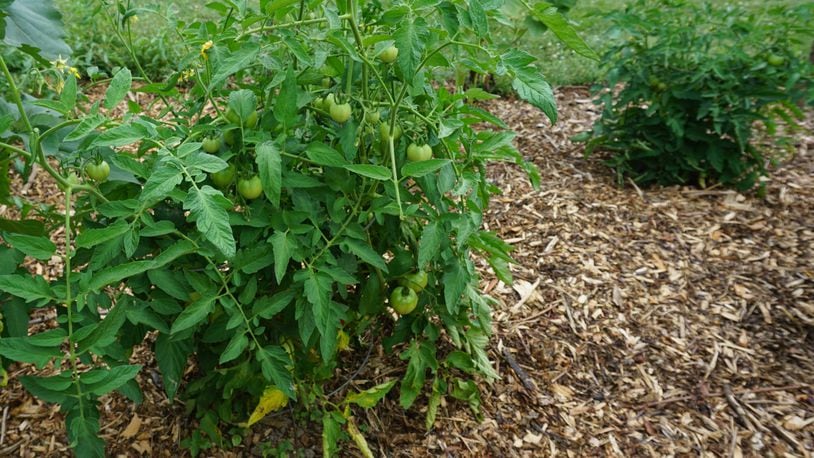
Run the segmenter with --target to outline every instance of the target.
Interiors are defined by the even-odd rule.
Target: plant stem
[[[392,180],[396,196],[396,199],[399,210],[400,219],[404,220],[404,215],[400,195],[399,184],[400,182],[398,178],[394,146],[394,127],[392,122],[390,132],[388,138],[389,153],[391,162]]]
[[[33,134],[34,130],[32,125],[23,106],[20,92],[7,66],[4,58],[0,55],[0,65],[9,85],[12,98],[16,105],[27,130],[29,134]]]
[[[0,148],[4,148],[20,155],[24,157],[29,160],[31,160],[32,156],[29,152],[19,148],[6,143],[0,142]]]
[[[84,408],[82,408],[83,396],[81,388],[73,331],[73,301],[71,283],[71,273],[72,269],[71,260],[72,256],[71,249],[71,220],[72,198],[73,188],[69,184],[65,191],[65,215],[64,219],[65,237],[65,252],[64,259],[63,276],[65,280],[65,303],[67,315],[68,327],[68,339],[69,355],[72,373],[73,382],[76,388],[78,401],[80,405],[79,411],[82,418],[84,418]]]

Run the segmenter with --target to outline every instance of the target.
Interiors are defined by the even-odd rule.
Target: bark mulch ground
[[[491,205],[486,224],[515,246],[514,286],[503,285],[482,265],[484,291],[498,299],[491,355],[501,379],[490,385],[482,384],[482,423],[460,402],[443,403],[434,430],[424,430],[425,404],[403,413],[394,395],[359,420],[375,454],[385,456],[809,456],[814,453],[814,122],[809,118],[804,131],[795,135],[795,155],[773,173],[765,199],[718,189],[616,187],[613,174],[596,159],[585,159],[569,137],[589,127],[597,114],[584,88],[568,88],[558,92],[562,121],[552,128],[538,111],[521,102],[499,101],[489,107],[518,131],[518,147],[542,169],[543,188],[534,191],[515,167],[493,166],[491,179],[505,191]],[[141,349],[133,358],[146,366],[139,376],[146,402],[136,407],[114,395],[102,399],[102,428],[112,456],[177,456],[184,453],[178,443],[195,428],[178,403],[170,405],[159,387],[155,363],[150,352]],[[13,378],[33,369],[14,365],[10,384],[0,392],[0,456],[61,456],[69,454],[59,410],[29,397]],[[205,456],[258,456],[287,436],[304,457],[320,455],[320,425],[294,420],[292,411],[285,411],[255,426],[243,446],[229,451],[205,450]],[[351,384],[365,387],[399,375],[403,367],[391,356],[362,348],[347,357],[347,367],[337,386],[364,363]],[[56,192],[36,184],[26,192]],[[352,457],[357,451],[349,444],[345,453]],[[46,324],[48,314],[33,326]]]

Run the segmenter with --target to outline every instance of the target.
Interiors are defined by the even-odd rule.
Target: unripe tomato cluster
[[[201,147],[204,152],[211,154],[218,154],[226,144],[227,149],[240,145],[242,141],[242,129],[252,129],[258,126],[260,113],[255,109],[251,110],[245,118],[241,119],[240,115],[231,108],[228,108],[222,117],[230,124],[221,134],[210,135],[202,140]],[[259,198],[263,193],[262,183],[260,177],[252,171],[248,173],[239,170],[234,163],[229,163],[227,167],[217,172],[210,173],[209,177],[214,186],[225,191],[236,183],[236,192],[246,200],[253,200]]]
[[[397,313],[401,315],[405,315],[414,311],[418,303],[418,294],[428,285],[428,274],[422,270],[405,275],[398,280],[399,286],[394,288],[390,296],[390,304]]]

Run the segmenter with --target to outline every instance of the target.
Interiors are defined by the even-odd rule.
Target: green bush
[[[340,441],[353,441],[365,457],[372,455],[353,415],[398,389],[397,402],[406,409],[427,394],[426,425],[431,428],[444,399],[463,401],[479,415],[479,383],[497,377],[487,354],[491,328],[491,300],[480,293],[473,255],[481,256],[503,282],[511,282],[510,246],[482,227],[483,214],[497,188],[487,180],[487,165],[495,160],[516,163],[539,185],[537,170],[513,146],[514,133],[478,103],[495,97],[482,89],[447,85],[438,75],[470,71],[510,76],[517,94],[556,119],[555,96],[530,55],[516,49],[498,53],[490,44],[490,17],[498,14],[496,2],[349,2],[261,1],[258,9],[243,2],[211,2],[218,19],[192,21],[183,31],[185,53],[162,81],[136,86],[127,67],[113,74],[102,100],[87,100],[70,64],[56,59],[67,48],[57,35],[19,34],[8,26],[2,43],[35,56],[54,91],[39,99],[24,97],[0,52],[0,63],[10,100],[0,104],[0,203],[18,207],[19,219],[0,219],[0,357],[3,368],[13,361],[59,369],[19,378],[23,386],[38,398],[61,406],[70,443],[79,456],[103,456],[98,398],[115,391],[138,403],[143,398],[136,377],[143,368],[131,362],[134,347],[145,342],[153,350],[168,399],[182,398],[200,426],[182,443],[195,454],[208,447],[236,445],[269,412],[296,401],[301,418],[322,423],[325,456],[335,455]],[[344,349],[370,350],[379,345],[405,362],[388,377],[359,392],[336,378],[345,363]],[[13,195],[8,174],[12,168],[27,179],[35,163],[61,187],[63,209]],[[0,7],[14,24],[40,23],[58,31],[58,14],[44,2],[29,8]],[[23,264],[28,259],[48,260],[59,254],[65,267],[58,279],[32,275]],[[42,307],[57,310],[55,328],[29,336],[29,313]],[[124,99],[133,90],[165,101],[166,110],[155,115]],[[575,37],[556,10],[528,7],[559,34]],[[130,28],[128,3],[114,1],[116,35]]]
[[[700,184],[718,183],[743,189],[750,189],[764,176],[772,159],[771,151],[755,142],[757,124],[762,123],[770,136],[776,134],[779,120],[791,129],[802,114],[795,104],[812,98],[812,68],[801,51],[807,45],[812,27],[812,3],[796,8],[768,6],[759,11],[712,3],[697,5],[693,2],[641,0],[613,17],[618,30],[629,38],[625,42],[612,48],[604,57],[607,72],[605,81],[596,87],[603,110],[592,131],[581,139],[588,139],[587,155],[599,150],[611,152],[607,163],[615,169],[620,183],[628,176],[641,185]]]

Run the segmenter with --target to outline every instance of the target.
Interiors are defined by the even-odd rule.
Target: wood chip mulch
[[[424,430],[425,403],[405,413],[400,409],[395,391],[377,409],[357,413],[374,454],[386,456],[811,456],[814,452],[814,117],[809,116],[803,131],[795,134],[796,155],[773,173],[765,199],[724,190],[617,188],[612,173],[596,159],[587,159],[569,137],[589,127],[597,113],[585,88],[566,88],[558,91],[561,121],[553,128],[535,109],[517,101],[498,101],[488,107],[518,131],[518,147],[541,168],[543,189],[533,190],[516,167],[494,166],[490,176],[505,192],[493,200],[486,224],[515,246],[514,286],[502,285],[482,264],[484,290],[498,299],[491,355],[501,379],[490,385],[481,384],[483,421],[479,423],[465,404],[451,401],[442,404],[434,430]],[[146,366],[138,378],[145,392],[145,403],[135,407],[116,395],[102,398],[102,426],[111,456],[187,456],[178,444],[195,426],[178,402],[170,405],[161,391],[151,354],[141,348],[132,359]],[[68,456],[62,418],[56,408],[30,398],[13,377],[33,371],[29,366],[12,366],[10,384],[0,392],[0,456]],[[295,421],[289,410],[271,416],[255,427],[242,446],[228,451],[204,450],[203,456],[258,456],[286,436],[303,456],[320,456],[320,425]],[[403,368],[394,356],[362,348],[347,357],[348,363],[336,386],[363,365],[351,384],[363,388],[400,375]],[[357,451],[349,443],[344,454],[354,457]]]

